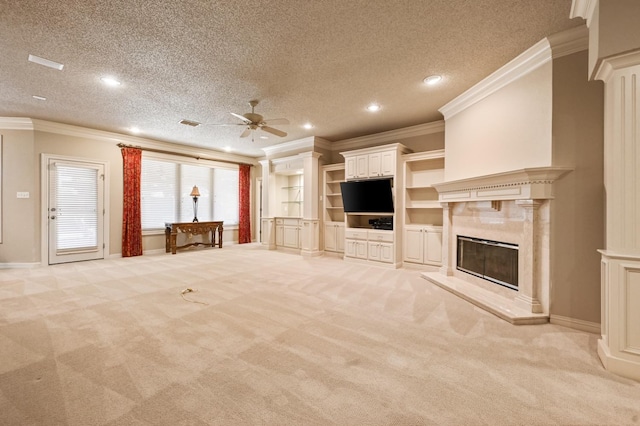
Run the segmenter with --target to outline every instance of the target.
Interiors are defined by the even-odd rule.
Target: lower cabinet
[[[275,218],[276,225],[275,228],[275,246],[298,249],[300,248],[300,219],[284,218]]]
[[[341,253],[345,251],[345,226],[343,222],[327,222],[324,226],[324,247],[325,251],[337,252],[341,252]]]
[[[406,225],[404,231],[403,240],[404,244],[403,251],[403,258],[404,262],[433,265],[434,266],[440,266],[442,261],[442,227],[438,226],[426,226]]]
[[[345,229],[345,257],[361,259],[386,263],[394,263],[394,246],[393,231],[370,230],[362,229]]]

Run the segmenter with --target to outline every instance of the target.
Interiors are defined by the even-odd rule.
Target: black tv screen
[[[373,180],[349,181],[340,183],[344,209],[345,213],[394,213],[392,189],[392,179],[371,179]]]

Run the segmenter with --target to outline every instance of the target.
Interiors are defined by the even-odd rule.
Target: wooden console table
[[[211,221],[209,222],[194,222],[172,223],[165,223],[166,253],[176,254],[177,249],[186,248],[192,246],[202,245],[214,247],[217,244],[219,248],[222,248],[223,221]],[[186,244],[182,246],[177,246],[176,244],[178,232],[196,235],[202,235],[210,233],[210,243],[202,242],[197,242]],[[216,230],[218,238],[216,242]]]

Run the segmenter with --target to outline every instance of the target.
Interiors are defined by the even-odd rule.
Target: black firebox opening
[[[507,243],[463,236],[457,236],[457,269],[462,271],[485,279],[512,289],[518,290],[518,245]]]

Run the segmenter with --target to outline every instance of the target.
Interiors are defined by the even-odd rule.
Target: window
[[[141,192],[142,230],[151,230],[164,229],[165,222],[190,222],[194,219],[193,199],[190,195],[193,186],[197,186],[201,195],[198,199],[197,214],[198,221],[224,221],[226,225],[238,225],[239,200],[238,187],[239,173],[237,168],[226,168],[205,166],[151,158],[143,156],[142,163]]]

